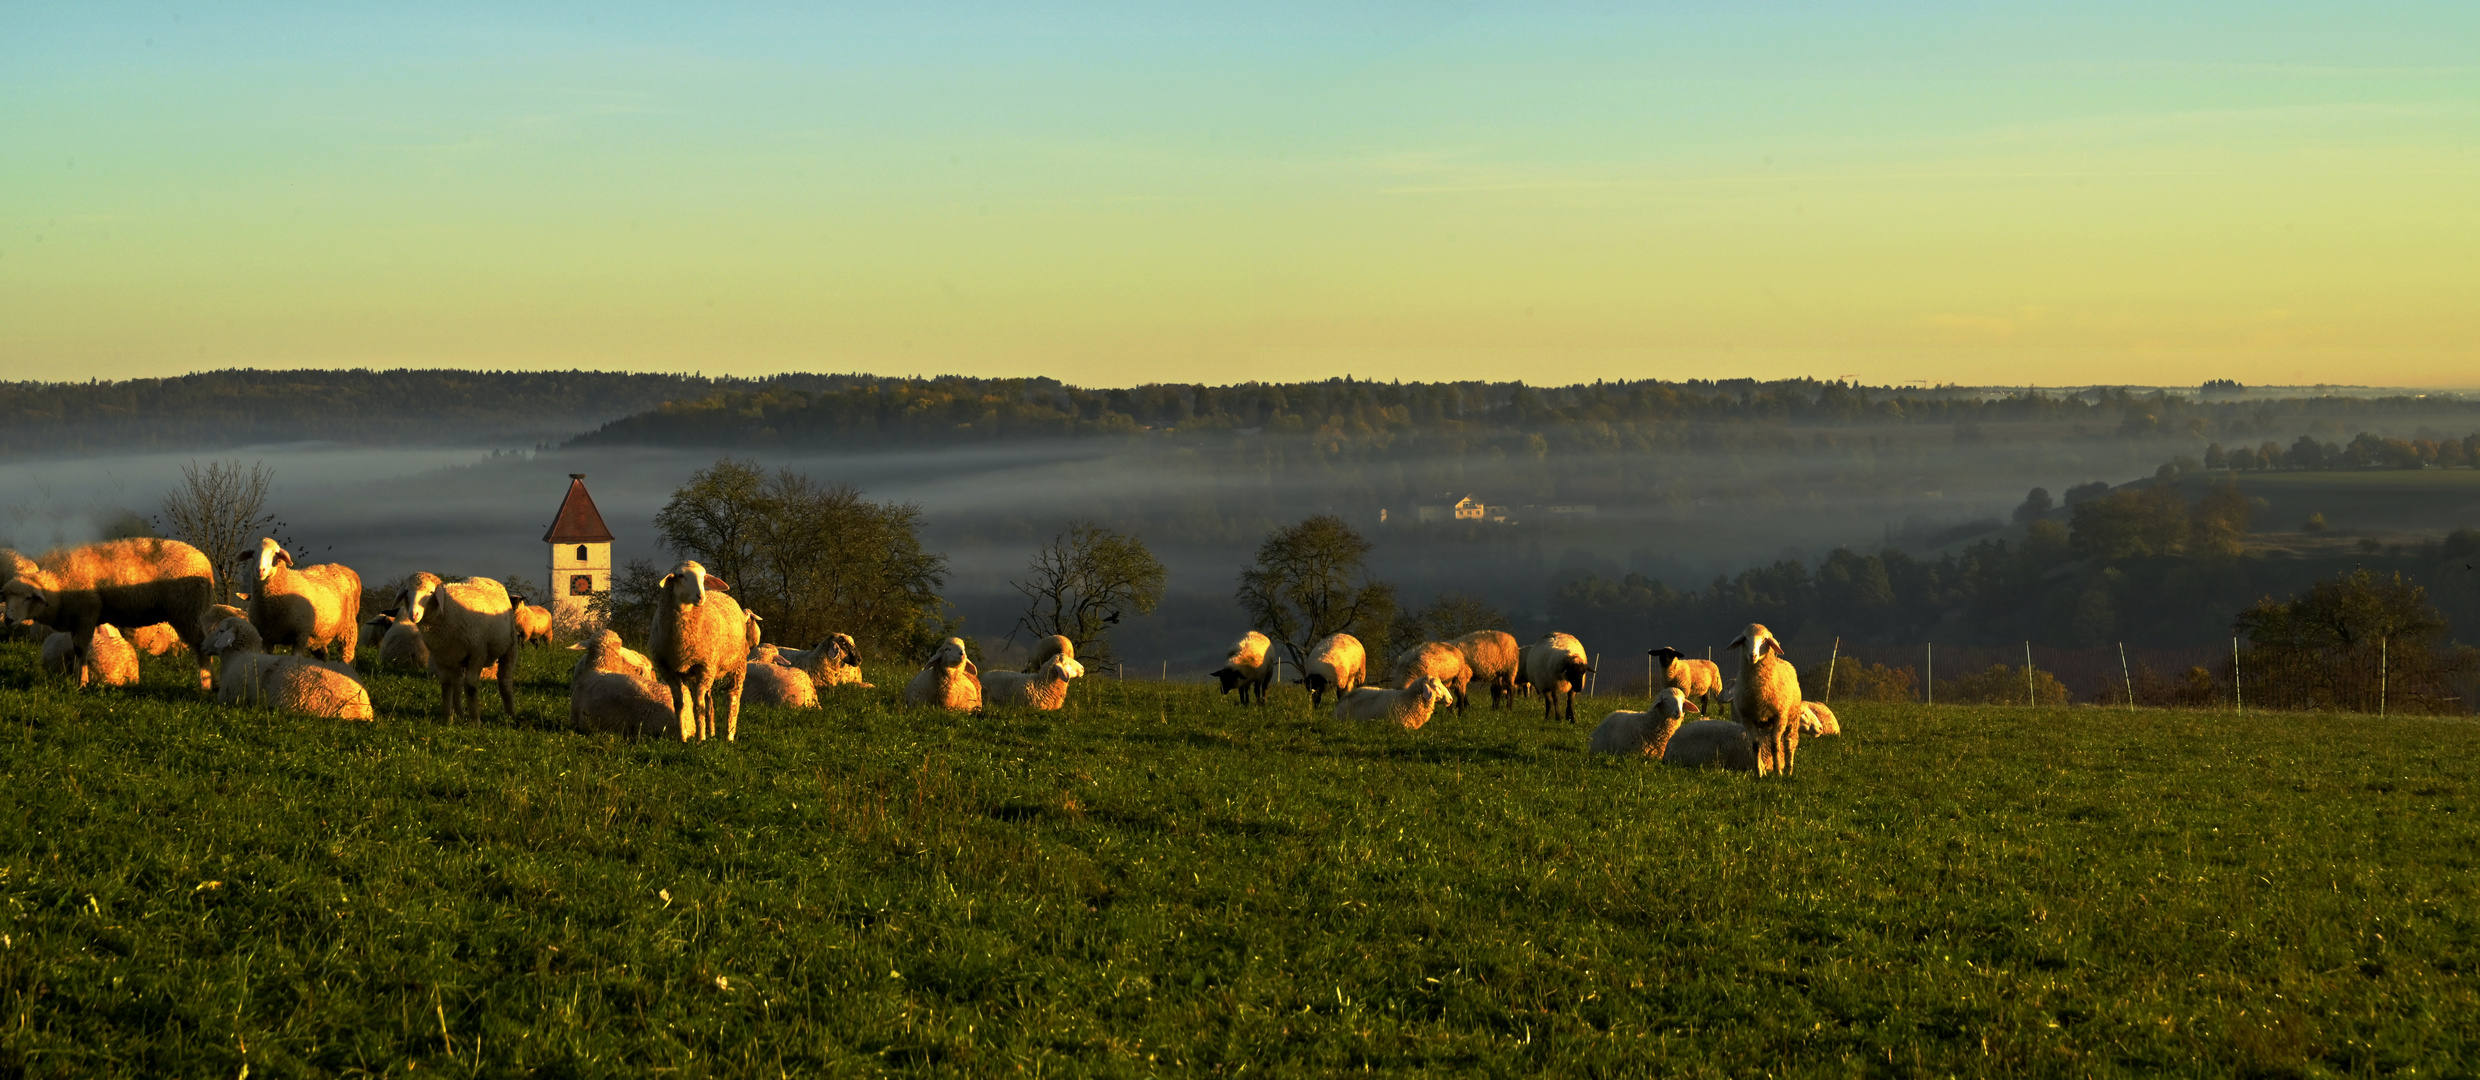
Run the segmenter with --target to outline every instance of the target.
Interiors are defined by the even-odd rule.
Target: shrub
[[[1999,664],[1979,672],[1952,677],[1937,685],[1937,701],[1942,704],[2026,704],[2027,688],[2024,668]],[[2032,692],[2041,706],[2065,705],[2069,696],[2066,687],[2050,673],[2035,668],[2032,677]]]

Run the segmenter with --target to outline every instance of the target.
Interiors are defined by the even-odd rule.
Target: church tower
[[[611,546],[613,538],[583,483],[584,474],[569,474],[572,482],[554,520],[543,539],[550,546],[549,583],[553,596],[550,603],[555,631],[574,632],[587,618],[587,605],[596,595],[608,592],[611,586]]]

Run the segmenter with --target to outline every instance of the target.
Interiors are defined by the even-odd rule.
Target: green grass
[[[158,664],[140,689],[76,693],[34,680],[30,646],[0,651],[0,1072],[12,1076],[456,1075],[1275,1074],[1456,1069],[1488,1074],[2471,1075],[2477,1060],[2474,725],[2460,721],[1850,705],[1843,738],[1810,742],[1790,783],[1588,758],[1586,731],[1521,711],[1442,718],[1417,734],[1311,719],[1296,689],[1270,712],[1243,711],[1197,687],[1082,682],[1070,712],[1029,718],[925,716],[864,695],[813,712],[750,711],[739,743],[691,746],[564,734],[564,652],[531,655],[517,724],[440,725],[430,685],[376,677],[381,722],[359,726],[211,706]]]

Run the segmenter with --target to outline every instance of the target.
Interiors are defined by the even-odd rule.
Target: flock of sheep
[[[158,656],[184,646],[197,661],[200,686],[225,703],[270,706],[319,716],[368,720],[376,715],[353,662],[358,648],[377,648],[379,664],[419,667],[439,682],[442,719],[479,722],[481,683],[495,681],[504,714],[513,716],[517,649],[527,641],[549,642],[550,614],[492,579],[413,574],[399,589],[391,611],[363,619],[360,575],[339,563],[302,567],[272,538],[234,561],[252,568],[246,609],[219,603],[212,561],[186,542],[153,538],[108,541],[50,552],[39,561],[0,551],[0,586],[9,625],[44,628],[43,664],[81,683],[134,683],[139,649]],[[735,602],[726,581],[685,560],[664,576],[646,653],[630,649],[609,629],[583,644],[571,678],[570,724],[578,730],[681,739],[736,738],[741,702],[815,707],[821,688],[867,686],[853,638],[835,633],[811,650],[785,649],[761,641],[761,619]],[[1832,711],[1802,698],[1796,673],[1768,628],[1753,623],[1729,646],[1742,652],[1739,679],[1726,687],[1716,664],[1656,648],[1665,682],[1646,711],[1614,711],[1592,732],[1592,751],[1787,776],[1801,736],[1839,733]],[[1542,698],[1545,719],[1575,719],[1574,695],[1594,669],[1581,641],[1561,632],[1524,647],[1503,631],[1481,631],[1404,650],[1383,679],[1370,679],[1365,647],[1348,633],[1328,636],[1310,647],[1299,678],[1317,709],[1332,690],[1337,720],[1382,721],[1417,730],[1443,705],[1463,712],[1475,683],[1486,687],[1495,708],[1527,692]],[[1028,672],[980,672],[961,639],[950,638],[913,674],[902,695],[909,705],[948,710],[1059,709],[1083,669],[1068,638],[1038,641]],[[1242,637],[1215,675],[1224,691],[1261,705],[1280,665],[1265,634],[1252,631]],[[1686,714],[1723,706],[1733,718],[1687,721]]]

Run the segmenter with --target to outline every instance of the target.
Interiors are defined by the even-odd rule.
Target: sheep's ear
[[[728,592],[730,588],[729,583],[709,573],[703,579],[704,587],[711,590]]]
[[[1737,649],[1745,649],[1748,645],[1748,641],[1747,636],[1743,635],[1734,639],[1726,646],[1726,650]]]
[[[1771,653],[1781,659],[1786,655],[1780,642],[1769,637],[1762,642],[1760,650],[1770,649]]]
[[[275,565],[284,566],[289,567],[293,565],[293,560],[289,552],[279,548],[276,553],[273,561]]]
[[[666,574],[660,580],[658,584],[660,588],[667,591],[671,589],[678,576],[677,574]]]
[[[1685,712],[1700,712],[1702,711],[1696,702],[1692,700],[1687,700],[1683,698],[1682,703]]]

